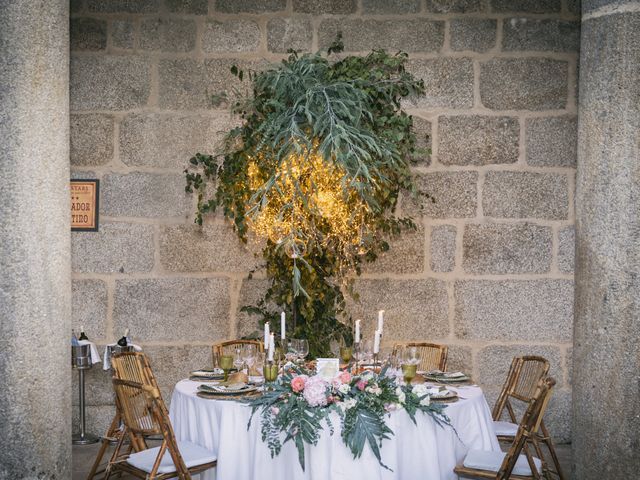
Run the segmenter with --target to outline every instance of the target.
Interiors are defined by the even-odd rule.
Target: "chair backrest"
[[[418,350],[420,359],[419,370],[429,371],[434,370],[446,371],[448,351],[448,347],[445,345],[422,342],[412,342],[408,343],[396,344],[393,349],[393,355],[397,354],[400,348],[405,347],[416,347]]]
[[[536,389],[529,402],[527,408],[519,425],[514,441],[505,456],[497,475],[496,480],[509,479],[522,450],[529,438],[536,434],[537,432],[550,399],[556,382],[552,377],[543,377],[537,384]],[[531,459],[527,457],[532,472],[536,471],[536,467]]]
[[[153,478],[159,466],[163,455],[168,449],[176,467],[176,471],[182,475],[188,474],[188,470],[180,454],[166,407],[157,388],[143,383],[120,379],[113,377],[113,384],[121,411],[121,416],[126,429],[135,436],[162,435],[162,442],[150,477]]]
[[[139,383],[153,387],[158,389],[158,385],[149,363],[148,358],[143,352],[124,352],[113,355],[111,362],[114,373],[114,377],[122,380],[126,380]]]
[[[511,366],[502,390],[494,407],[493,414],[494,420],[499,420],[505,407],[507,407],[512,418],[515,422],[514,412],[509,400],[511,398],[519,400],[523,402],[529,402],[533,397],[537,389],[540,380],[548,374],[550,366],[549,361],[543,357],[539,356],[519,356],[513,358]]]
[[[220,357],[222,355],[234,355],[236,347],[241,347],[248,344],[256,346],[258,352],[264,352],[264,347],[263,342],[259,340],[246,340],[238,339],[236,340],[231,340],[217,343],[212,346],[212,352],[214,361],[214,365],[216,357]]]

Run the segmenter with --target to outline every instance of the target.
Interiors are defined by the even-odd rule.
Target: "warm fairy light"
[[[257,158],[250,161],[247,171],[250,189],[254,193],[257,207],[249,217],[249,227],[260,237],[268,239],[275,243],[284,243],[299,254],[303,254],[306,247],[316,242],[324,247],[330,244],[336,249],[345,253],[350,249],[362,250],[362,237],[365,230],[367,208],[355,190],[349,187],[344,170],[315,152],[291,155],[283,160],[276,171],[276,183],[269,188],[265,183],[270,176],[261,171],[260,164],[264,159]]]

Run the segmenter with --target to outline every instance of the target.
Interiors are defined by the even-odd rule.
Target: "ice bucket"
[[[91,349],[90,345],[81,345],[79,346],[72,346],[71,364],[74,368],[83,369],[87,369],[92,367],[91,359]]]

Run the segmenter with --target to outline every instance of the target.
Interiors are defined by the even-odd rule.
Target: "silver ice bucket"
[[[87,369],[92,367],[91,358],[91,345],[81,345],[79,346],[72,346],[71,359],[71,363],[74,368],[83,369]]]

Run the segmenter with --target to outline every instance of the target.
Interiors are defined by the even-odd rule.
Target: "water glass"
[[[343,346],[344,347],[340,347],[339,351],[341,360],[344,362],[342,363],[348,364],[351,360],[353,352],[351,347],[347,347]]]
[[[413,363],[405,363],[403,364],[402,365],[402,369],[404,380],[407,385],[411,384],[411,382],[416,375],[417,371],[417,364]]]
[[[234,361],[234,357],[231,355],[222,355],[219,360],[220,364],[220,368],[222,368],[224,372],[224,381],[227,381],[229,372],[233,367]]]
[[[297,341],[299,342],[298,346],[298,358],[301,363],[303,363],[305,359],[309,352],[309,347],[308,340],[304,339],[301,339]]]

